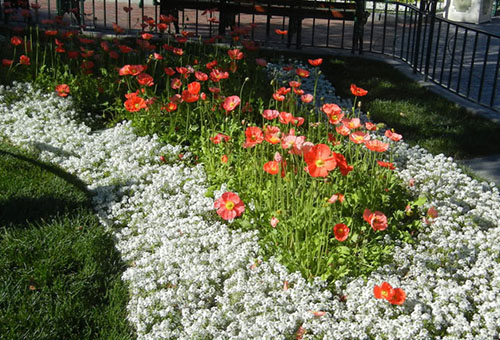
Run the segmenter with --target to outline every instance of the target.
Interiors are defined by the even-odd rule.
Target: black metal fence
[[[283,13],[270,15],[266,8],[259,8],[257,4],[282,3],[286,6],[287,0],[242,1],[256,5],[255,9],[232,14],[230,24],[219,11],[221,0],[190,0],[190,8],[170,8],[163,6],[170,0],[162,0],[164,5],[147,0],[140,6],[128,0],[33,0],[39,9],[33,11],[31,20],[40,22],[45,18],[50,18],[58,14],[75,25],[83,25],[86,30],[105,31],[118,27],[128,33],[159,28],[146,23],[151,20],[158,23],[161,13],[177,16],[180,29],[191,32],[200,37],[214,37],[221,31],[219,26],[229,24],[234,27],[252,27],[247,38],[267,46],[333,48],[381,54],[402,60],[412,66],[415,72],[420,72],[429,80],[471,101],[500,112],[499,74],[500,58],[500,36],[478,29],[476,25],[462,24],[449,21],[436,14],[436,2],[428,2],[424,0],[419,3],[409,4],[387,1],[339,1],[334,6],[329,2],[314,0],[304,1],[320,7],[330,3],[329,15],[304,16],[304,9],[289,8]],[[353,5],[361,2],[364,8],[363,15],[347,15],[347,11],[353,11]],[[10,11],[8,19],[3,11],[3,19],[15,20],[14,12]],[[275,34],[276,29],[289,31],[288,36]],[[358,24],[362,19],[365,23],[360,33]],[[300,20],[300,30],[296,26],[298,16]],[[243,2],[231,0],[222,0],[226,2]],[[4,9],[6,1],[0,0]]]

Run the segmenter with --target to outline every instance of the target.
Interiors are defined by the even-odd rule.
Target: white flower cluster
[[[303,339],[494,339],[500,336],[500,227],[500,200],[498,191],[491,185],[475,182],[461,172],[453,161],[441,156],[434,157],[421,148],[410,148],[402,143],[392,144],[398,157],[399,174],[403,182],[414,181],[413,190],[419,195],[425,195],[438,212],[438,217],[425,224],[415,244],[398,244],[394,252],[394,262],[378,269],[367,278],[347,279],[336,283],[336,292],[325,291],[323,282],[308,283],[297,273],[290,273],[272,258],[266,262],[260,257],[256,233],[233,231],[213,217],[213,200],[205,197],[206,180],[201,166],[188,167],[176,157],[182,148],[160,145],[155,137],[137,137],[127,123],[96,133],[75,121],[70,100],[35,92],[29,84],[15,84],[10,88],[0,87],[0,138],[20,146],[39,149],[42,159],[53,162],[81,178],[95,194],[94,203],[100,217],[116,238],[116,245],[129,266],[122,277],[130,286],[129,319],[136,329],[138,339],[290,339],[301,325],[306,331]],[[385,281],[406,291],[407,299],[402,306],[394,306],[373,297],[373,287]],[[20,100],[6,104],[9,93],[21,93]],[[165,163],[159,160],[160,155],[165,156]]]

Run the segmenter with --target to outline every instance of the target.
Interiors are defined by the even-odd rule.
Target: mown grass
[[[40,162],[30,155],[4,144],[0,144],[0,333],[2,339],[132,339],[133,333],[126,320],[127,289],[120,279],[124,266],[114,248],[112,238],[105,231],[90,208],[88,196],[77,179],[52,166]]]

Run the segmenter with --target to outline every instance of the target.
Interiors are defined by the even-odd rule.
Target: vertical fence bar
[[[406,27],[406,23],[407,11],[408,7],[406,5],[405,8],[403,22],[403,27],[401,43],[401,48],[400,59],[405,60],[403,59],[404,49],[405,35]]]
[[[422,25],[423,17],[423,11],[425,3],[424,0],[420,0],[420,10],[418,11],[417,28],[416,26],[415,37],[412,48],[413,52],[413,72],[416,73],[418,68],[419,58],[419,54]]]
[[[426,51],[424,47],[426,42],[427,33],[428,19],[429,16],[425,9],[424,10],[423,14],[425,18],[423,35],[421,44],[422,48],[420,48],[420,71],[424,70],[425,72],[424,56],[424,52]]]
[[[455,58],[456,46],[458,38],[458,30],[459,26],[457,24],[455,27],[455,34],[454,32],[455,38],[453,44],[453,51],[451,54],[450,70],[449,73],[447,87],[450,88],[451,84],[452,77],[453,73],[453,66]]]
[[[373,0],[372,17],[371,29],[370,34],[370,39],[369,50],[371,53],[372,49],[373,39],[374,27],[376,7],[376,0]],[[362,20],[362,18],[357,19],[360,20]]]
[[[118,0],[115,0],[115,21],[117,25],[119,25],[118,14]]]
[[[327,23],[326,40],[326,47],[329,47],[329,43],[330,27],[330,20],[331,22],[330,18],[328,18]]]
[[[495,96],[497,84],[499,70],[500,64],[500,42],[499,44],[499,48],[497,54],[497,60],[495,70],[494,80],[492,88],[492,92],[490,102],[490,107],[493,108],[496,96]]]
[[[410,8],[410,21],[408,29],[408,33],[407,50],[406,61],[408,62],[410,58],[410,45],[412,41],[412,33],[413,29],[412,31],[413,16],[413,9]]]
[[[315,46],[314,45],[315,31],[316,18],[314,16],[313,19],[312,30],[311,43],[311,47]],[[316,6],[317,4],[317,0],[314,0],[314,7],[317,8]]]
[[[399,7],[399,3],[396,3],[396,12],[395,17],[394,32],[394,36],[392,46],[392,57],[395,57],[396,45],[397,40],[398,22]]]
[[[467,93],[466,95],[469,99],[470,97],[470,87],[471,89],[473,71],[475,58],[477,48],[479,32],[476,31],[473,48],[472,58],[471,61],[469,77],[468,82]]]
[[[443,57],[441,67],[440,78],[439,83],[442,84],[443,73],[445,65],[446,54],[448,46],[448,41],[450,24],[451,23],[447,22],[447,28],[445,38],[445,45],[443,49]]]
[[[483,66],[481,77],[479,90],[478,97],[478,103],[481,103],[481,99],[484,81],[485,73],[487,65],[488,56],[490,45],[491,37],[489,34],[487,37],[487,42],[485,52],[485,57],[484,61]]]
[[[107,22],[106,7],[106,0],[103,0],[103,20],[104,28],[108,27],[107,26]]]
[[[95,6],[95,0],[92,0],[92,20],[93,28],[96,29],[96,23]]]
[[[387,16],[388,4],[386,1],[384,9],[384,22],[383,29],[382,42],[382,46],[381,53],[384,54],[385,50],[385,42],[387,23]]]
[[[344,43],[345,29],[345,18],[346,10],[345,6],[343,10],[342,25],[342,30],[341,45],[341,49],[345,48],[344,47]],[[344,4],[347,4],[347,0],[344,0]]]
[[[435,22],[435,18],[437,2],[433,1],[430,13],[430,21],[429,36],[428,40],[426,57],[424,74],[425,76],[425,80],[427,80],[429,71],[430,64],[431,54],[433,39]]]
[[[459,93],[461,80],[462,76],[463,65],[465,53],[466,46],[467,40],[468,30],[469,29],[465,28],[463,45],[462,46],[462,50],[460,64],[458,77],[457,84],[457,93]]]

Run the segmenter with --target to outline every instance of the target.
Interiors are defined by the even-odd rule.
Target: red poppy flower
[[[279,171],[279,162],[274,161],[270,161],[266,163],[265,163],[263,167],[263,170],[268,173],[272,175],[274,175],[278,173]]]
[[[228,54],[231,60],[240,60],[244,58],[244,54],[238,49],[234,49],[232,50],[228,50]]]
[[[192,103],[198,101],[199,99],[199,94],[194,94],[188,90],[183,90],[181,96],[183,101],[188,103]]]
[[[350,88],[351,92],[354,96],[361,97],[359,96],[364,96],[369,92],[365,90],[356,86],[355,84],[351,84]]]
[[[163,23],[159,23],[157,26],[157,27],[160,31],[162,33],[168,28],[167,24]]]
[[[172,52],[177,55],[182,56],[184,53],[184,51],[180,48],[174,48]]]
[[[238,105],[240,105],[241,100],[240,99],[238,96],[234,95],[226,98],[223,103],[223,107],[226,111],[226,113],[233,111]]]
[[[210,70],[214,69],[217,64],[218,64],[217,60],[213,60],[213,61],[208,63],[205,65],[207,69],[211,69]]]
[[[231,220],[242,215],[245,209],[244,203],[241,200],[238,195],[232,192],[225,192],[221,197],[214,202],[214,206],[218,215],[225,220]]]
[[[358,131],[351,133],[349,136],[349,138],[353,143],[358,144],[362,144],[370,140],[370,135],[362,131]]]
[[[20,64],[25,65],[30,65],[30,58],[25,55],[21,55],[19,61]]]
[[[388,150],[389,144],[387,143],[385,143],[379,140],[370,140],[364,144],[369,150],[377,152],[384,152]]]
[[[267,61],[265,59],[261,58],[256,58],[255,60],[256,64],[260,66],[265,67],[267,66]]]
[[[314,98],[313,95],[309,94],[303,94],[302,96],[301,94],[301,98],[300,96],[302,102],[307,103],[308,103],[312,102]]]
[[[398,134],[393,131],[389,130],[386,130],[384,135],[391,140],[396,142],[402,139],[402,135]]]
[[[339,241],[342,242],[346,240],[348,238],[350,230],[345,224],[341,223],[337,224],[336,224],[333,229],[335,238]]]
[[[175,70],[174,70],[170,67],[166,67],[165,66],[164,71],[168,76],[172,76],[176,73]]]
[[[130,112],[136,112],[141,110],[147,108],[147,106],[146,101],[142,98],[136,95],[132,96],[125,101],[124,104],[125,108]]]
[[[428,209],[427,213],[427,217],[431,218],[435,218],[438,217],[438,213],[437,209],[433,206],[432,206]]]
[[[387,168],[391,170],[395,170],[395,167],[393,163],[389,162],[379,161],[378,159],[377,163],[379,166]]]
[[[221,163],[226,164],[228,161],[228,156],[225,154],[221,156]]]
[[[131,47],[124,45],[118,45],[119,48],[121,52],[126,54],[131,52],[133,49]]]
[[[321,64],[323,61],[322,57],[317,59],[308,59],[309,64],[315,67],[321,65]]]
[[[301,89],[295,88],[293,88],[293,91],[296,95],[300,96],[304,95],[305,91]]]
[[[124,65],[119,71],[119,75],[123,76],[126,75],[131,75],[136,76],[146,70],[146,69],[147,68],[142,65]]]
[[[304,159],[307,164],[307,170],[309,174],[313,177],[326,177],[329,171],[333,170],[338,165],[329,147],[325,144],[319,144],[312,147],[309,151],[304,154]]]
[[[341,122],[348,128],[351,130],[353,130],[358,128],[361,126],[359,118],[354,118],[348,119],[350,118],[343,118]]]
[[[215,137],[210,137],[210,139],[214,144],[218,144],[222,142],[227,142],[230,140],[230,136],[220,133],[219,133],[214,136]]]
[[[154,85],[154,80],[152,76],[146,73],[139,73],[136,78],[139,84],[143,86],[147,86],[149,87]]]
[[[208,80],[208,75],[202,72],[198,71],[196,71],[195,74],[195,78],[199,80],[200,81],[204,81]]]
[[[169,102],[167,105],[162,107],[162,109],[166,110],[168,112],[172,112],[176,110],[177,108],[177,104],[174,102]]]
[[[345,200],[345,196],[343,194],[339,193],[333,195],[328,199],[328,203],[332,204],[338,201],[340,203],[341,203]]]
[[[375,231],[388,229],[387,228],[388,226],[387,221],[387,217],[382,212],[378,211],[371,212],[369,209],[365,209],[364,213],[363,214],[363,219],[370,224]]]
[[[246,140],[243,145],[244,148],[249,148],[261,143],[264,139],[264,137],[262,131],[259,127],[248,127],[245,132]]]
[[[283,95],[281,95],[277,93],[273,93],[273,99],[277,100],[275,101],[280,101],[280,102],[285,100],[285,96]]]
[[[285,35],[289,32],[286,30],[285,30],[275,29],[275,33],[279,35]]]
[[[265,130],[264,139],[271,144],[278,144],[280,141],[280,136],[279,138],[280,131],[279,127],[273,126],[266,126]]]
[[[375,285],[373,291],[375,298],[380,299],[384,299],[388,300],[391,299],[394,294],[394,290],[390,284],[386,282],[384,282],[379,286]]]
[[[7,59],[2,59],[2,65],[8,67],[6,66],[11,66],[13,64],[13,60]]]
[[[333,153],[334,156],[340,171],[343,176],[347,176],[349,172],[353,170],[353,166],[349,166],[345,158],[342,154],[333,152],[335,153]]]
[[[296,74],[301,77],[305,78],[309,77],[310,73],[310,72],[304,69],[298,68],[296,70]]]
[[[276,110],[267,109],[263,111],[262,116],[267,119],[270,120],[272,120],[278,117],[280,113],[280,112]]]
[[[350,130],[347,126],[343,125],[340,125],[336,126],[336,132],[340,134],[340,135],[347,136],[350,134]]]
[[[213,69],[210,73],[210,79],[215,82],[218,82],[223,79],[227,79],[229,77],[229,73],[221,70],[219,69]]]
[[[21,45],[23,41],[20,37],[16,36],[13,36],[11,39],[11,44],[15,46],[17,46]]]
[[[365,124],[365,128],[369,131],[376,131],[377,129],[377,125],[373,123],[370,122],[366,122]]]
[[[292,122],[294,118],[292,114],[287,112],[280,112],[279,117],[279,122],[282,124],[288,124]]]
[[[388,298],[389,303],[393,304],[394,305],[402,305],[406,299],[406,294],[404,290],[400,288],[394,288],[392,297],[389,300]]]
[[[66,97],[70,93],[70,89],[68,85],[66,84],[60,84],[55,87],[55,91],[56,91],[58,96],[62,97]]]
[[[172,78],[171,83],[171,88],[175,90],[179,89],[182,85],[182,81],[178,78]]]
[[[329,103],[325,103],[327,104],[323,104],[321,109],[326,115],[339,114],[343,111],[341,109],[337,104]]]
[[[195,95],[199,94],[201,88],[201,84],[199,82],[195,81],[188,84],[188,90],[191,94]]]

